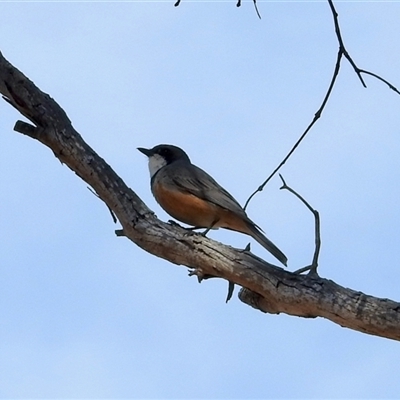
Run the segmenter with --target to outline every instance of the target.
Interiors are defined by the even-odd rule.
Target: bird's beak
[[[136,149],[140,151],[140,152],[144,154],[148,157],[149,157],[153,154],[152,153],[151,149],[148,149],[139,147],[139,148]]]

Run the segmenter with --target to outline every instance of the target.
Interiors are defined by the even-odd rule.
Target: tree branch
[[[315,247],[313,259],[311,264],[295,271],[297,274],[308,271],[310,275],[317,275],[318,260],[321,246],[320,231],[320,219],[318,211],[315,209],[300,195],[297,192],[287,185],[282,175],[279,174],[283,184],[280,189],[286,189],[297,197],[309,210],[313,214],[315,222]]]
[[[257,15],[261,20],[261,16],[259,12],[257,4],[257,0],[252,0]],[[175,7],[179,6],[181,2],[181,0],[176,0],[176,2],[174,4]],[[243,0],[237,0],[236,6],[239,7],[241,7],[241,1]]]
[[[16,123],[15,130],[42,143],[51,149],[55,156],[88,184],[113,212],[122,226],[122,230],[117,231],[118,236],[125,236],[145,251],[179,265],[184,265],[194,270],[197,276],[213,276],[222,278],[247,289],[242,289],[239,296],[242,301],[265,312],[280,313],[305,317],[324,317],[343,326],[363,332],[393,339],[400,340],[400,304],[390,300],[377,298],[342,287],[331,281],[317,277],[290,273],[261,259],[249,252],[232,248],[195,233],[189,235],[186,230],[177,225],[169,225],[156,218],[154,214],[143,202],[122,180],[102,158],[87,144],[73,127],[65,112],[50,96],[42,92],[27,78],[7,61],[0,52],[0,92],[8,102],[31,121],[33,125],[20,121]]]
[[[400,95],[400,91],[388,81],[376,74],[359,68],[353,60],[345,47],[341,32],[338,18],[338,14],[335,8],[332,0],[327,0],[331,10],[334,22],[335,32],[339,46],[338,53],[333,76],[325,96],[320,107],[315,114],[313,119],[289,152],[268,177],[249,197],[245,203],[244,209],[246,209],[250,201],[257,193],[261,192],[274,175],[279,171],[292,155],[320,117],[324,109],[331,94],[340,70],[340,65],[342,57],[345,57],[353,68],[365,89],[367,87],[363,78],[362,74],[370,75],[383,82],[391,89]]]

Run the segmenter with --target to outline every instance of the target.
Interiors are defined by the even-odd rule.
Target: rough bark
[[[0,92],[5,100],[33,123],[18,121],[13,129],[39,141],[51,149],[56,157],[65,164],[90,186],[115,214],[123,229],[115,232],[119,236],[125,236],[147,252],[176,264],[189,267],[200,279],[211,276],[223,278],[243,287],[238,296],[245,303],[266,313],[280,313],[309,318],[324,317],[342,326],[362,332],[392,339],[400,340],[400,303],[371,296],[342,287],[332,281],[315,276],[294,274],[268,263],[249,252],[227,246],[195,233],[191,234],[179,226],[167,224],[157,219],[155,215],[94,150],[86,144],[80,135],[73,127],[64,110],[48,95],[42,92],[26,77],[6,60],[0,52]]]

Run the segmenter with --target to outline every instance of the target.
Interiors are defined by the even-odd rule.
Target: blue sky
[[[0,230],[0,397],[232,398],[395,398],[400,394],[399,364],[400,345],[396,342],[351,331],[323,319],[309,320],[281,315],[264,315],[242,304],[235,296],[226,306],[227,282],[213,279],[200,284],[186,270],[146,253],[124,238],[116,238],[108,210],[67,167],[61,165],[48,148],[11,130],[19,114],[4,102],[0,106],[1,185]],[[310,122],[326,91],[338,52],[331,15],[326,2],[258,2],[262,20],[257,19],[251,1],[236,9],[235,2],[183,2],[176,9],[171,2],[1,2],[0,49],[5,57],[60,103],[82,136],[164,221],[169,219],[151,197],[146,158],[135,149],[168,142],[183,147],[196,164],[209,172],[242,203],[277,165]],[[364,89],[346,61],[324,115],[282,171],[289,185],[300,192],[322,215],[321,275],[344,286],[373,295],[399,301],[399,237],[400,139],[399,96],[374,79],[365,77],[369,89]],[[399,24],[400,2],[345,2],[336,3],[346,46],[359,66],[377,73],[400,87]],[[250,204],[248,214],[288,256],[291,271],[309,263],[313,252],[313,217],[289,192],[279,190],[280,182],[276,177]],[[239,247],[248,244],[247,236],[219,230],[209,235],[217,240]],[[272,262],[269,254],[253,242],[252,251]]]

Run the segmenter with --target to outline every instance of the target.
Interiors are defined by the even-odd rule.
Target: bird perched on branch
[[[207,233],[209,229],[224,228],[243,233],[251,236],[283,264],[287,265],[287,258],[282,251],[267,238],[263,234],[261,230],[247,215],[245,211],[236,200],[209,175],[191,162],[188,156],[181,148],[172,145],[160,144],[151,149],[139,148],[137,149],[148,157],[151,180],[151,190],[155,198],[164,210],[175,219],[198,228],[206,228]]]

